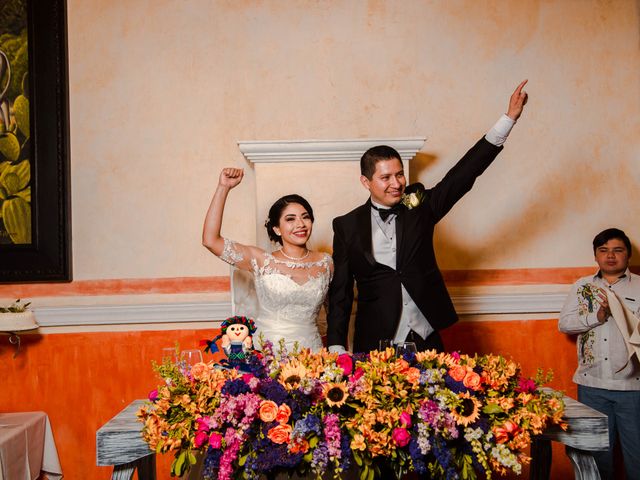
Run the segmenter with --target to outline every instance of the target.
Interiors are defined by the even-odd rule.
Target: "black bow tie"
[[[371,204],[371,207],[379,212],[379,214],[383,222],[387,222],[386,221],[390,215],[395,214],[397,215],[401,210],[403,205],[399,203],[389,208],[381,208],[374,206],[376,205]]]

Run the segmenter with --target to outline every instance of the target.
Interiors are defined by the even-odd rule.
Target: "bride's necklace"
[[[279,249],[280,253],[286,258],[293,261],[300,261],[305,259],[309,256],[310,252],[310,250],[306,248],[306,253],[303,255],[299,257],[293,257],[286,254],[283,250],[284,249]]]

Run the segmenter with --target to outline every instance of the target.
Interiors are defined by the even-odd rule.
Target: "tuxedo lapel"
[[[363,254],[367,261],[373,265],[376,263],[372,250],[372,241],[371,218],[371,206],[370,201],[367,201],[358,212],[356,217],[358,233],[360,240],[360,244]]]

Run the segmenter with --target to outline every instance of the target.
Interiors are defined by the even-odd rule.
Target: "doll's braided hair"
[[[257,328],[253,319],[245,316],[234,316],[226,319],[221,323],[221,333],[211,340],[203,340],[199,343],[202,345],[206,345],[204,351],[214,353],[219,351],[216,342],[221,339],[223,335],[225,335],[228,327],[235,324],[241,324],[247,326],[249,333],[252,336],[256,332]]]

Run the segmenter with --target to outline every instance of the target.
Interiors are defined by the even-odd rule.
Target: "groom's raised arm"
[[[510,97],[507,112],[503,114],[485,136],[474,145],[447,173],[439,183],[427,191],[427,199],[432,211],[435,222],[443,218],[458,200],[471,189],[477,177],[481,175],[501,151],[506,140],[516,122],[521,115],[529,97],[523,89],[528,80],[524,80],[516,88]]]
[[[347,349],[349,324],[354,296],[353,292],[354,280],[352,272],[350,271],[347,253],[348,249],[344,232],[340,228],[338,219],[333,220],[333,251],[334,273],[329,290],[329,308],[327,318],[327,346],[333,351],[341,352]]]

